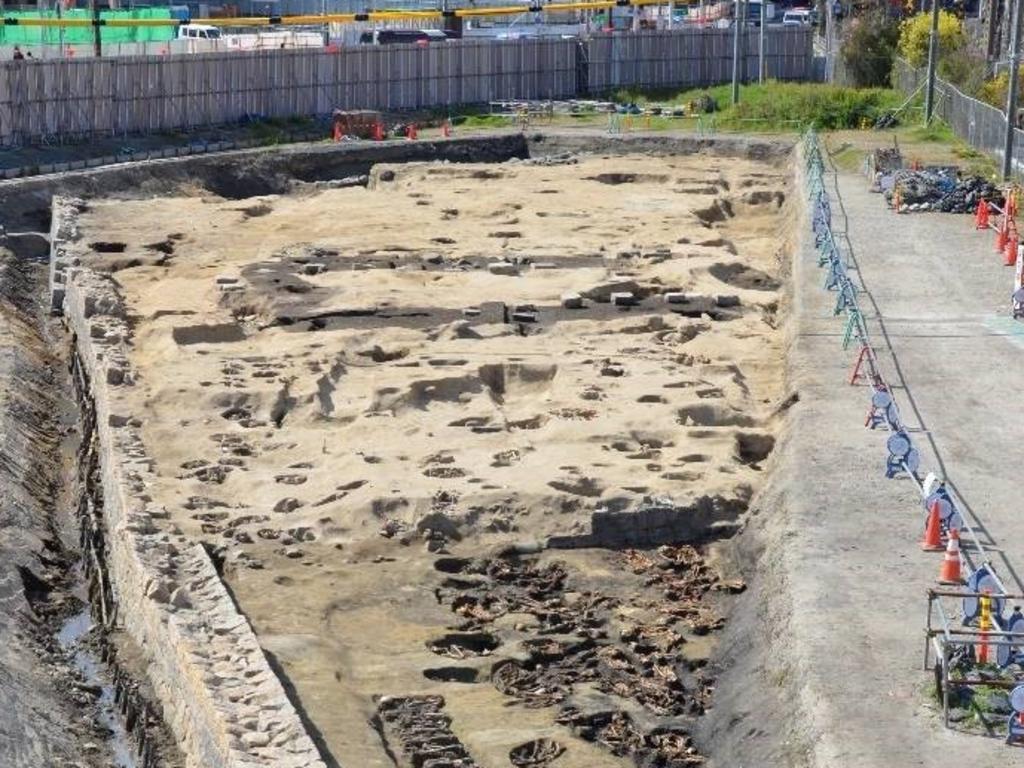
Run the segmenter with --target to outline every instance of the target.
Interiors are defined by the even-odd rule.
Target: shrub
[[[915,67],[924,65],[927,61],[931,21],[929,13],[920,13],[904,20],[900,26],[900,35],[898,47],[900,55]],[[940,11],[938,23],[938,40],[940,53],[945,56],[961,48],[964,42],[961,23],[955,15],[946,11]]]
[[[939,76],[955,85],[969,95],[977,94],[983,86],[989,69],[985,58],[972,53],[966,45],[950,52],[940,51],[940,55],[937,70]]]
[[[743,120],[758,120],[773,125],[782,126],[794,120],[804,123],[811,123],[822,129],[857,128],[872,122],[884,111],[899,103],[899,97],[894,92],[882,89],[859,89],[817,84],[771,83],[764,87],[745,89],[731,116]]]
[[[900,33],[899,27],[884,11],[880,10],[856,17],[849,22],[849,30],[840,49],[841,55],[854,84],[861,87],[883,87],[889,85],[889,78]]]

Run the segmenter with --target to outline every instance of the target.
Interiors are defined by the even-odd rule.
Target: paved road
[[[921,553],[922,513],[910,480],[884,480],[885,434],[863,429],[869,389],[845,384],[854,355],[841,349],[842,320],[831,315],[835,296],[822,291],[823,274],[816,268],[812,244],[805,243],[795,269],[796,330],[793,383],[802,398],[794,412],[793,437],[781,462],[786,546],[782,556],[791,586],[791,668],[810,723],[810,752],[818,766],[1001,766],[1021,758],[998,740],[947,731],[923,700],[930,678],[922,669],[925,588],[935,582],[941,556]],[[994,543],[993,558],[1009,589],[1024,590],[1018,578],[1024,570],[1024,541],[1017,479],[1024,423],[1024,327],[1006,319],[1010,272],[992,250],[993,236],[975,232],[969,217],[944,214],[893,215],[858,175],[842,175],[838,184],[842,205],[833,204],[836,230],[846,229],[867,291],[861,298],[887,380],[899,386],[895,396],[923,454],[922,468],[949,477],[982,524],[982,532]]]

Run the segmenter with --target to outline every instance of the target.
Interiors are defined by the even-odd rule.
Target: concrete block
[[[488,270],[492,275],[515,276],[519,276],[519,269],[518,265],[505,261],[488,263]]]
[[[584,302],[583,297],[578,293],[571,292],[562,294],[561,299],[561,304],[564,309],[582,309],[584,306]]]
[[[14,168],[4,169],[3,174],[4,178],[11,179],[19,177],[21,174],[22,169],[20,168]]]
[[[102,166],[104,161],[102,157],[98,157],[96,158],[89,158],[86,162],[87,167],[91,168],[96,167]]]
[[[102,158],[102,163],[106,165],[111,165],[117,163],[118,159],[116,155],[107,155]]]
[[[551,270],[558,269],[558,266],[556,264],[549,262],[534,262],[532,265],[532,269],[537,270]]]
[[[175,157],[177,153],[175,148],[166,148],[161,151],[161,157],[166,158],[170,158]]]
[[[469,307],[462,309],[462,315],[465,317],[479,317],[481,314],[481,309],[477,307]]]
[[[663,294],[664,302],[671,304],[682,304],[687,302],[687,294],[680,292],[670,292]]]
[[[615,306],[630,306],[636,304],[636,299],[633,293],[629,292],[615,292],[610,295],[610,303]]]
[[[523,310],[513,311],[511,318],[512,322],[529,323],[535,323],[538,319],[538,313],[535,311]]]
[[[734,295],[720,295],[716,297],[716,303],[719,308],[727,308],[739,306],[741,302],[739,297]]]
[[[70,167],[70,163],[58,163],[53,165],[54,171],[59,173],[62,172],[66,172]]]
[[[41,174],[48,174],[53,173],[55,169],[53,164],[48,164],[44,165],[40,165],[37,171]]]
[[[508,308],[504,302],[491,301],[489,302],[480,302],[479,307],[481,320],[485,323],[497,324],[508,322]]]
[[[70,169],[75,170],[83,169],[86,167],[86,163],[83,159],[78,161],[72,161],[70,164]]]
[[[314,262],[303,265],[303,272],[307,275],[315,275],[323,273],[327,270],[326,264]]]

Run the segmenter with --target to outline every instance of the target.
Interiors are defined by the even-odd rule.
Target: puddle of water
[[[91,611],[88,604],[83,610],[69,618],[58,632],[57,638],[62,649],[72,653],[72,663],[87,684],[98,687],[101,692],[97,702],[99,710],[99,721],[111,734],[108,744],[113,754],[112,768],[138,768],[132,740],[125,728],[114,701],[114,688],[103,673],[102,663],[84,641],[93,626]]]

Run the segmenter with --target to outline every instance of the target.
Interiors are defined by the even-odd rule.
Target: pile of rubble
[[[902,169],[894,173],[891,186],[885,191],[886,198],[891,204],[895,190],[900,191],[900,212],[933,211],[956,213],[972,213],[976,211],[979,200],[984,199],[1003,205],[1003,193],[991,182],[979,176],[961,176],[957,168],[949,167],[931,167],[919,170]]]

